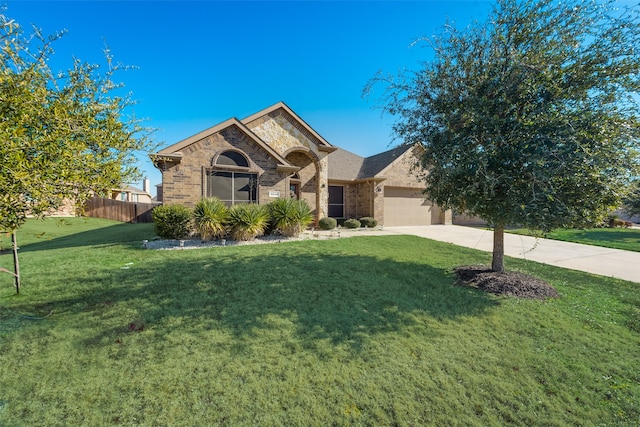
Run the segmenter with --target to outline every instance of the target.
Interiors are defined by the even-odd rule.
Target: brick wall
[[[269,197],[269,190],[279,191],[281,195],[287,195],[288,191],[286,179],[287,173],[276,172],[276,164],[275,160],[237,127],[232,126],[188,146],[181,150],[183,156],[180,164],[170,165],[163,173],[163,186],[162,195],[164,204],[173,204],[178,203],[193,207],[206,193],[205,168],[210,167],[214,159],[221,153],[228,150],[236,150],[241,152],[249,159],[249,171],[258,174],[258,202],[262,204],[267,203],[273,199]]]
[[[413,188],[423,189],[425,185],[423,181],[420,178],[420,174],[423,173],[421,168],[417,167],[417,147],[406,151],[403,155],[386,168],[381,171],[378,175],[387,179],[382,183],[386,186]]]
[[[363,182],[345,185],[345,217],[357,219],[367,216],[374,216],[372,201],[372,193],[375,186],[372,182]]]

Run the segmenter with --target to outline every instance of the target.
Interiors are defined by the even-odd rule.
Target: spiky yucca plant
[[[245,241],[254,239],[258,236],[262,236],[268,224],[269,218],[269,214],[267,209],[264,205],[250,204],[236,204],[229,209],[227,217],[230,236],[233,240],[240,240]]]
[[[203,241],[211,238],[221,238],[225,236],[226,232],[226,224],[228,208],[220,199],[213,197],[211,198],[204,198],[199,201],[194,208],[193,215],[196,229]]]
[[[299,235],[313,220],[312,211],[305,200],[289,199],[278,199],[271,202],[268,206],[271,219],[274,228],[279,229],[281,233],[285,236],[293,237]]]

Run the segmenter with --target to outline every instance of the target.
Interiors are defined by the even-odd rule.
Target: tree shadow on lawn
[[[52,229],[53,232],[34,233],[25,235],[26,231],[18,231],[18,239],[19,253],[77,247],[92,246],[107,246],[127,244],[137,247],[141,245],[143,239],[149,239],[155,235],[152,224],[134,224],[124,223],[73,233],[78,227],[74,227],[74,222],[69,225],[62,225],[60,230]],[[11,245],[6,245],[8,249]]]
[[[49,306],[62,316],[78,316],[72,327],[82,328],[83,318],[88,318],[86,336],[81,345],[90,346],[113,341],[127,333],[153,331],[157,334],[175,333],[175,319],[186,334],[204,330],[217,329],[229,331],[239,343],[248,342],[263,332],[285,327],[294,329],[299,340],[312,345],[315,340],[327,340],[335,345],[346,344],[358,350],[371,335],[404,330],[411,327],[428,328],[427,322],[479,315],[499,302],[481,292],[453,285],[455,280],[452,272],[430,265],[428,261],[399,261],[364,255],[328,254],[293,243],[279,245],[278,250],[245,252],[239,251],[207,250],[199,254],[165,257],[162,263],[105,273],[95,277],[86,295],[75,298],[52,301]],[[113,317],[122,316],[123,312],[136,312],[136,317],[123,319],[120,326],[100,328],[100,323],[113,325]]]

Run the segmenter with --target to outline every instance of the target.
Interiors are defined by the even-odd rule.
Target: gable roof
[[[362,178],[370,177],[374,177],[382,172],[396,160],[413,147],[409,145],[401,145],[394,148],[367,158],[363,168],[360,173]]]
[[[328,156],[329,166],[329,174],[328,178],[332,180],[357,180],[377,178],[385,178],[380,174],[395,161],[406,153],[406,152],[415,145],[401,145],[384,152],[365,158],[339,148]]]
[[[303,129],[313,136],[318,142],[318,151],[333,152],[338,148],[333,146],[328,142],[310,126],[288,106],[284,102],[280,101],[279,102],[256,113],[242,120],[245,125],[247,125],[254,121],[281,109],[287,113],[303,127]]]
[[[151,195],[145,191],[131,185],[125,184],[124,184],[119,188],[115,189],[112,191],[126,192],[134,194]]]
[[[358,179],[365,160],[366,159],[356,154],[340,148],[338,148],[327,156],[328,162],[328,179],[349,181]]]
[[[240,120],[234,117],[169,146],[155,153],[149,155],[154,164],[164,161],[168,162],[179,163],[182,158],[182,150],[190,145],[232,126],[236,126],[246,135],[262,148],[276,160],[278,164],[278,170],[291,172],[299,170],[299,167],[294,166],[287,161],[276,151],[268,144],[246,126],[252,122],[281,109],[287,114],[291,116],[304,130],[308,134],[318,143],[318,150],[330,153],[338,149],[329,143],[290,108],[283,102],[281,101],[244,119]]]
[[[268,153],[277,161],[279,170],[289,170],[294,171],[300,169],[292,165],[261,139],[247,128],[245,124],[236,118],[230,118],[224,122],[200,132],[192,136],[150,155],[153,159],[154,157],[171,156],[179,160],[182,155],[181,150],[209,136],[222,131],[233,126],[237,127],[257,145],[264,149]]]

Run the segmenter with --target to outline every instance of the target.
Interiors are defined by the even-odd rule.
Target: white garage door
[[[432,222],[432,205],[419,190],[415,190],[403,188],[385,187],[384,192],[384,226],[401,226],[430,225]],[[437,211],[437,206],[433,208]]]

